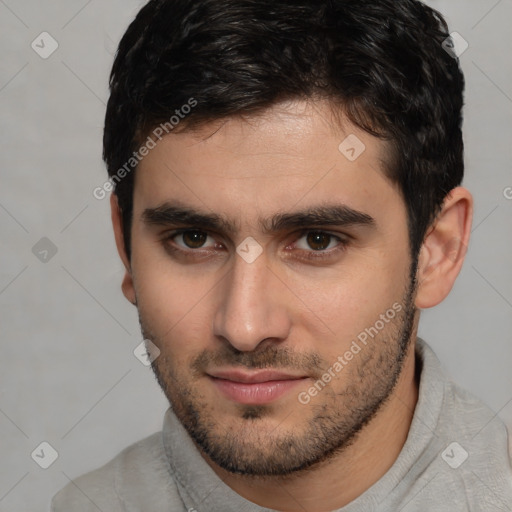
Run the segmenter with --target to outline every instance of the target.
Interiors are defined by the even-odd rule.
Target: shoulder
[[[59,492],[53,497],[51,512],[95,512],[99,509],[111,512],[119,512],[127,510],[124,505],[137,506],[146,512],[161,510],[164,505],[170,510],[182,511],[182,506],[176,486],[169,470],[162,439],[162,433],[159,432],[133,444],[125,449],[105,465],[93,471],[83,475],[71,481]],[[176,507],[169,509],[169,505],[174,503]]]
[[[429,476],[433,481],[421,479],[420,484],[427,483],[431,499],[435,499],[451,503],[450,498],[457,497],[464,511],[475,508],[489,510],[491,504],[495,507],[512,502],[512,472],[509,455],[509,444],[507,430],[500,416],[473,394],[456,384],[447,377],[438,359],[428,345],[421,341],[418,346],[418,352],[422,358],[423,368],[420,384],[421,406],[417,408],[418,422],[427,426],[431,433],[425,433],[430,439],[425,455],[428,462],[428,469],[424,476]]]
[[[499,447],[500,451],[508,454],[508,440],[507,431],[504,423],[496,413],[477,397],[451,380],[445,372],[439,360],[431,348],[423,340],[419,340],[417,349],[421,356],[423,364],[422,381],[425,407],[421,414],[427,414],[434,409],[439,409],[435,416],[435,426],[436,434],[443,438],[456,436],[453,441],[471,440],[475,441],[475,445],[493,445]]]
[[[461,438],[471,438],[483,445],[492,444],[498,444],[503,452],[508,452],[508,439],[507,430],[504,423],[497,414],[481,400],[470,392],[451,381],[446,381],[441,428],[450,432],[457,432]]]
[[[442,414],[436,433],[443,443],[442,447],[441,458],[445,464],[442,464],[447,475],[454,487],[452,491],[456,494],[455,486],[464,490],[469,505],[484,504],[496,507],[512,502],[512,475],[507,428],[496,412],[492,410],[477,397],[453,383],[447,382]]]

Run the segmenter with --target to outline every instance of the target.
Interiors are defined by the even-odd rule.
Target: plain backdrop
[[[122,267],[115,250],[110,221],[108,200],[95,200],[91,191],[105,182],[106,171],[101,160],[101,144],[108,75],[118,40],[143,2],[132,0],[0,0],[0,109],[1,113],[0,164],[0,335],[0,512],[47,512],[51,496],[71,479],[108,461],[127,445],[160,429],[167,403],[150,371],[135,358],[132,351],[141,341],[136,312],[120,293]],[[433,347],[453,379],[483,399],[505,420],[512,424],[512,269],[512,190],[512,93],[511,38],[512,0],[433,0],[430,4],[446,15],[452,31],[457,31],[470,45],[460,59],[467,78],[465,130],[467,172],[465,182],[475,196],[476,206],[472,240],[464,268],[451,295],[442,305],[423,313],[420,333]],[[30,45],[43,32],[47,32],[58,42],[58,49],[45,60]],[[50,454],[43,442],[47,442],[58,452],[58,458],[47,470],[41,468],[32,452]]]

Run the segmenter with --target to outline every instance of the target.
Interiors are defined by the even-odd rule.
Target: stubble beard
[[[294,425],[292,431],[265,425],[265,420],[278,414],[273,405],[241,405],[237,407],[238,415],[230,425],[219,424],[215,414],[215,404],[209,403],[194,387],[193,377],[209,361],[250,368],[296,368],[321,371],[319,358],[315,355],[302,356],[270,345],[263,351],[241,353],[228,344],[223,350],[213,354],[206,351],[198,355],[188,369],[177,368],[164,353],[152,363],[152,369],[175,414],[199,449],[215,464],[231,473],[256,477],[268,477],[287,476],[327,461],[351,445],[357,436],[376,415],[392,394],[402,370],[411,341],[416,311],[414,304],[415,281],[411,279],[409,287],[404,294],[401,311],[375,338],[369,341],[342,372],[347,385],[340,391],[334,392],[331,387],[326,387],[310,403],[311,407],[296,402],[299,412],[304,407],[305,425]],[[140,316],[143,335],[159,347],[164,346]],[[331,366],[325,362],[322,366]]]

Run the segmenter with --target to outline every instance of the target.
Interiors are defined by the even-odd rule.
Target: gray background
[[[53,0],[0,0],[0,107],[1,111],[0,194],[0,312],[1,346],[0,369],[0,512],[47,511],[51,495],[73,478],[108,461],[125,446],[160,429],[166,402],[152,375],[131,353],[141,340],[135,309],[123,299],[120,289],[122,271],[112,236],[107,199],[98,202],[91,191],[104,183],[106,173],[101,160],[102,125],[107,94],[107,79],[116,45],[126,27],[143,2],[132,0]],[[512,303],[511,236],[512,202],[503,192],[512,185],[512,81],[510,20],[512,16],[512,0],[440,0],[429,2],[447,16],[452,31],[457,31],[469,42],[469,49],[460,57],[467,80],[465,129],[467,168],[466,186],[474,193],[476,204],[473,236],[464,269],[450,297],[442,305],[423,314],[420,334],[430,342],[455,380],[483,399],[512,425]],[[42,441],[50,442],[60,456],[47,470],[41,469],[30,455]],[[31,47],[31,42],[45,30],[59,42],[58,50],[45,61]],[[59,252],[43,263],[31,250],[43,236],[51,240]]]

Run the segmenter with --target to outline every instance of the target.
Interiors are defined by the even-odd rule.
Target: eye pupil
[[[324,250],[328,247],[331,240],[331,235],[323,233],[317,232],[313,232],[308,234],[307,240],[308,244],[313,250],[318,251]]]
[[[183,233],[183,240],[186,245],[190,248],[198,248],[202,247],[205,243],[207,238],[206,234],[199,231],[188,231]]]

